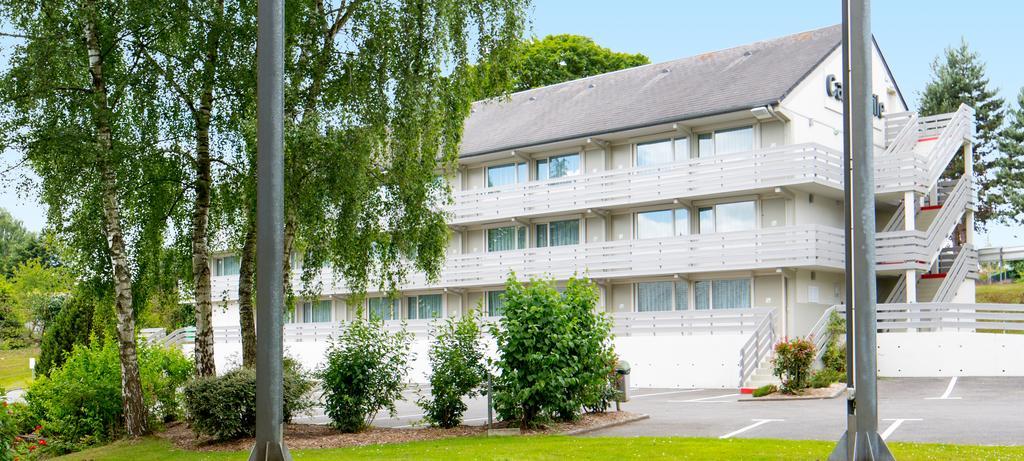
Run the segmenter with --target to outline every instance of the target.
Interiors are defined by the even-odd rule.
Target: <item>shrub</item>
[[[426,420],[436,426],[447,428],[458,426],[461,422],[467,406],[462,397],[473,397],[477,395],[486,372],[483,363],[484,352],[481,340],[481,328],[474,313],[457,320],[448,317],[437,329],[429,352],[432,373],[430,377],[431,397],[423,397],[417,402],[424,411]]]
[[[845,344],[846,322],[844,317],[840,316],[837,312],[833,311],[830,315],[827,330],[830,336],[822,356],[824,368],[835,371],[841,374],[846,374],[846,349]]]
[[[81,296],[71,296],[64,304],[53,320],[52,324],[47,326],[42,338],[40,356],[35,369],[36,376],[45,376],[49,375],[50,370],[61,366],[67,354],[72,350],[74,345],[88,345],[91,330],[94,306]]]
[[[41,377],[32,384],[25,397],[31,412],[43,427],[43,434],[52,439],[53,447],[57,452],[74,451],[93,444],[107,441],[119,435],[123,425],[122,410],[120,361],[117,343],[113,340],[101,341],[92,337],[89,346],[75,345],[62,367],[51,370],[49,377]],[[138,353],[144,400],[151,419],[164,417],[177,408],[177,390],[191,371],[191,362],[178,350],[171,350],[140,344]]]
[[[330,417],[332,426],[344,432],[357,432],[369,427],[378,412],[386,408],[393,417],[396,413],[395,401],[401,398],[405,378],[409,369],[408,363],[412,336],[404,329],[394,333],[388,333],[384,328],[383,321],[372,318],[368,320],[358,319],[348,324],[340,336],[334,340],[328,348],[325,366],[316,373],[323,386],[322,398],[326,414]]]
[[[19,320],[15,312],[9,306],[5,304],[4,293],[0,293],[0,350],[27,348],[31,343],[31,339],[28,331]]]
[[[765,396],[769,395],[778,391],[778,387],[773,384],[769,384],[757,388],[752,392],[752,396],[756,398]]]
[[[188,382],[183,391],[183,399],[189,425],[196,434],[210,436],[220,440],[226,440],[253,436],[255,431],[256,405],[256,371],[250,368],[236,368],[219,376],[209,377],[198,377]],[[283,385],[283,416],[285,422],[290,422],[295,415],[309,410],[314,405],[309,395],[313,387],[313,382],[296,361],[286,357],[284,362]]]
[[[583,407],[599,408],[607,404],[606,397],[615,358],[611,343],[610,324],[606,317],[595,310],[598,296],[595,286],[588,281],[574,278],[570,279],[563,293],[559,293],[550,281],[534,280],[525,287],[512,274],[507,281],[504,306],[504,316],[492,330],[497,342],[499,357],[495,364],[498,373],[494,385],[494,406],[500,418],[507,421],[517,421],[523,428],[535,426],[549,419],[575,420]]]
[[[781,390],[785,393],[796,393],[806,388],[815,354],[815,346],[810,340],[802,338],[797,338],[781,342],[775,345],[775,356],[773,360],[773,374],[781,380],[782,384]]]
[[[845,373],[841,373],[837,371],[826,368],[818,371],[812,375],[809,381],[809,385],[814,388],[823,388],[831,386],[833,383],[845,381],[846,377]]]

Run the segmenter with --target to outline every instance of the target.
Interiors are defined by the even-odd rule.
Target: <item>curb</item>
[[[596,431],[623,425],[650,418],[649,414],[640,414],[633,417],[626,419],[612,422],[597,426],[578,429],[562,432],[561,435],[571,436],[580,435]]]
[[[768,396],[755,398],[738,399],[739,402],[777,401],[817,400],[833,399],[840,396],[847,388],[844,384],[843,386],[837,386],[834,392],[830,394],[822,396],[801,396],[779,397]]]

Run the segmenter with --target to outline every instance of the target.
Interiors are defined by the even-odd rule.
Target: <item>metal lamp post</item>
[[[843,70],[844,148],[845,255],[846,272],[847,372],[848,393],[847,408],[848,429],[828,459],[835,461],[888,460],[894,459],[878,432],[877,396],[875,230],[874,175],[872,117],[872,59],[873,43],[870,25],[870,0],[843,0],[842,62]]]
[[[250,454],[249,461],[291,461],[291,456],[283,441],[283,352],[282,335],[283,287],[281,283],[283,267],[283,149],[284,9],[283,0],[259,0],[258,6],[257,79],[258,119],[257,144],[257,331],[258,341],[256,363],[256,442]]]

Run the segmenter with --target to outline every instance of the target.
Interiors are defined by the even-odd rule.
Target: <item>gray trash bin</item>
[[[615,369],[617,389],[620,393],[620,401],[624,402],[629,401],[629,377],[631,370],[630,364],[626,361],[621,360],[616,363]]]

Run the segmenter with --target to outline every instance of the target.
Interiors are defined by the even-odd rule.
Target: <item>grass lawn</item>
[[[0,388],[7,390],[15,388],[22,388],[32,381],[32,372],[28,367],[28,362],[30,357],[38,358],[39,354],[39,348],[24,348],[13,350],[4,350],[0,351]]]
[[[817,460],[827,458],[835,442],[813,441],[793,441],[766,439],[734,439],[726,440],[695,438],[612,438],[583,438],[563,436],[533,436],[529,437],[476,437],[351,448],[299,450],[291,452],[295,460],[320,460],[493,460],[618,460]],[[155,461],[185,459],[196,461],[231,460],[245,459],[246,452],[187,452],[173,448],[169,442],[153,438],[125,441],[56,459],[65,460],[96,460]],[[1024,460],[1024,447],[1001,447],[895,443],[889,446],[898,460],[935,460],[956,459],[985,460]]]
[[[976,287],[976,300],[980,303],[999,303],[1024,304],[1024,282],[986,285],[978,284]]]

